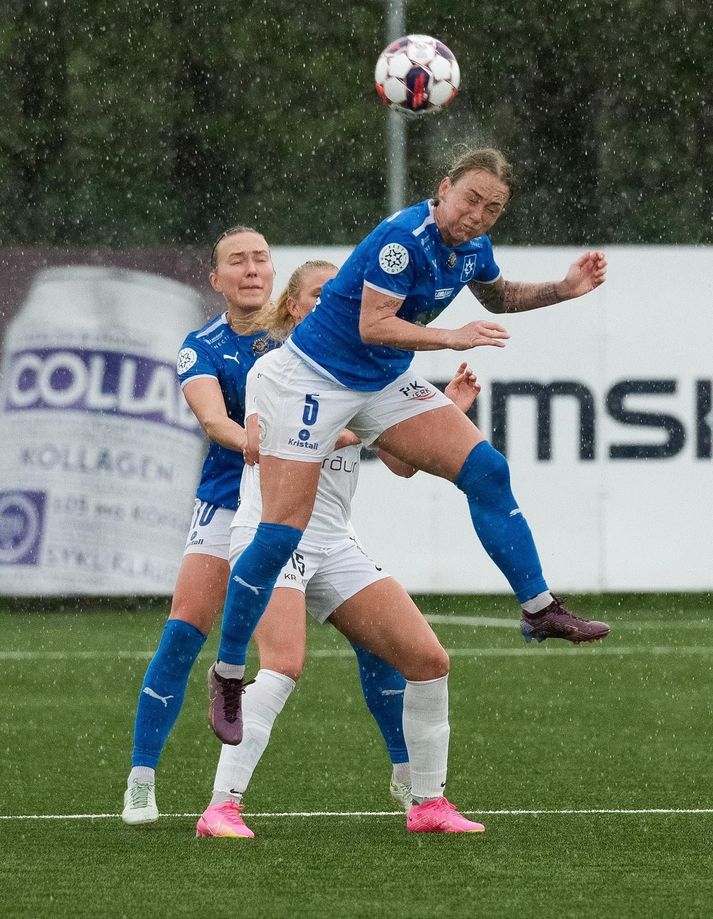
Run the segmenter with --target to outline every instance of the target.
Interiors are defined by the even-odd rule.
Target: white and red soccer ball
[[[413,115],[438,112],[451,103],[457,94],[460,81],[460,69],[454,55],[446,45],[431,36],[413,34],[397,39],[386,47],[378,59],[375,70],[376,89],[383,102],[396,110]]]

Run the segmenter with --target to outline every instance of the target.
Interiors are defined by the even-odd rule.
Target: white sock
[[[393,764],[392,773],[392,781],[398,784],[407,784],[411,783],[411,773],[410,764],[407,760],[407,762]]]
[[[145,784],[155,784],[155,771],[152,767],[138,766],[132,768],[128,778],[127,785],[135,782]]]
[[[215,672],[220,676],[226,679],[242,679],[245,673],[245,665],[235,665],[219,661],[217,661],[215,665]]]
[[[231,799],[240,800],[268,743],[273,724],[296,685],[295,681],[283,674],[270,670],[260,669],[254,683],[246,688],[242,701],[243,723],[243,741],[237,746],[223,745],[216,773],[211,804],[219,803]]]
[[[403,731],[409,756],[413,798],[418,801],[442,797],[446,779],[450,728],[448,720],[448,675],[437,679],[425,681],[407,681],[404,693]]]
[[[548,590],[539,594],[527,601],[521,604],[522,609],[529,614],[535,614],[542,611],[554,601],[552,595]]]

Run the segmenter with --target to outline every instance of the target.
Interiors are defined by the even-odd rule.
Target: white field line
[[[603,808],[601,809],[506,809],[469,811],[463,810],[463,814],[471,816],[579,816],[602,815],[634,816],[641,815],[713,815],[713,808]],[[317,818],[376,817],[404,817],[403,812],[395,811],[291,812],[267,812],[245,813],[245,817],[260,818]],[[0,815],[0,821],[82,820],[101,819],[119,820],[120,815],[112,813],[97,813],[95,814],[63,814]],[[197,818],[202,815],[198,813],[161,813],[161,818]]]
[[[593,656],[644,656],[689,655],[708,656],[713,655],[713,646],[658,645],[654,646],[625,646],[598,644],[589,649],[567,646],[530,646],[507,648],[446,648],[450,657],[531,657],[536,660],[543,660],[556,656],[573,656],[585,654]],[[123,650],[107,651],[0,651],[0,661],[12,662],[35,661],[114,660],[122,659],[150,660],[156,652]],[[353,658],[353,650],[344,649],[317,649],[308,651],[308,657],[319,658]]]

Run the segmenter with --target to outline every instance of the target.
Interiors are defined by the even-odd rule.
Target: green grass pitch
[[[573,648],[556,641],[527,647],[513,626],[517,607],[506,597],[418,597],[423,610],[438,617],[434,629],[452,654],[449,798],[488,826],[485,835],[410,836],[388,797],[389,764],[380,737],[362,702],[355,663],[345,643],[331,628],[310,627],[306,673],[280,719],[246,800],[246,819],[258,837],[253,841],[194,839],[195,816],[208,802],[219,745],[206,726],[205,672],[214,655],[217,635],[212,636],[191,677],[183,712],[164,752],[156,788],[162,819],[151,829],[127,829],[118,818],[129,761],[135,703],[145,668],[163,627],[165,604],[70,603],[0,600],[0,914],[4,917],[54,916],[141,917],[466,917],[709,917],[713,912],[713,743],[713,642],[710,595],[577,597],[574,609],[609,620],[615,630],[603,644]],[[448,614],[502,619],[503,626],[439,621]]]

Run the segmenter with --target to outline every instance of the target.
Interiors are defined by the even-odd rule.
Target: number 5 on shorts
[[[316,422],[319,409],[319,404],[316,398],[310,394],[305,395],[305,402],[302,421],[304,425],[311,426]]]

